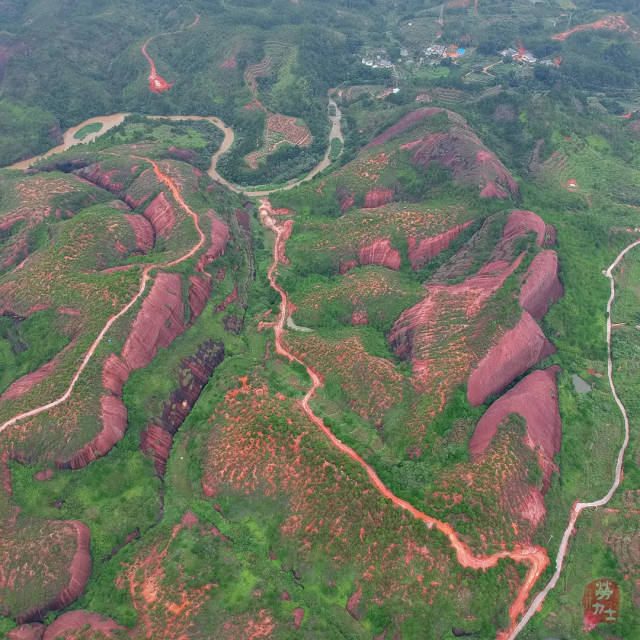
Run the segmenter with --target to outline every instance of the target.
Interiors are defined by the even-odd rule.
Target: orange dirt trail
[[[23,413],[16,415],[0,425],[0,434],[18,421],[38,415],[63,403],[69,398],[82,373],[88,364],[96,349],[103,339],[111,326],[130,309],[140,298],[146,289],[147,284],[150,278],[150,272],[156,268],[170,268],[190,258],[202,248],[206,238],[199,225],[197,214],[186,204],[173,180],[161,170],[157,163],[150,159],[136,156],[131,157],[151,164],[159,181],[167,186],[176,201],[192,218],[199,237],[198,242],[184,255],[164,264],[149,264],[143,269],[141,281],[138,291],[128,303],[116,314],[110,317],[88,350],[65,392],[57,399]]]
[[[403,509],[416,519],[425,523],[428,529],[435,528],[447,537],[451,545],[455,549],[458,562],[464,567],[484,570],[496,566],[499,560],[508,558],[517,563],[524,563],[530,566],[515,600],[509,608],[510,629],[499,633],[498,640],[506,639],[517,625],[517,619],[524,610],[529,595],[536,582],[549,563],[547,553],[543,548],[536,546],[515,547],[513,551],[502,551],[488,556],[474,555],[467,545],[461,541],[450,525],[425,514],[408,502],[398,497],[383,483],[374,470],[357,452],[337,438],[309,406],[309,402],[317,389],[322,386],[321,379],[315,371],[283,346],[282,338],[287,317],[289,303],[287,294],[277,283],[278,256],[284,255],[286,240],[285,228],[277,223],[268,200],[263,198],[259,210],[260,218],[263,225],[274,232],[276,237],[273,252],[274,260],[268,272],[268,277],[271,287],[279,293],[281,298],[278,317],[274,325],[275,346],[277,353],[304,366],[313,383],[300,403],[302,408],[312,422],[324,433],[336,449],[345,454],[362,467],[379,493],[392,502],[395,506]]]
[[[150,91],[157,93],[166,92],[175,83],[167,83],[162,77],[157,74],[154,61],[147,51],[148,44],[155,38],[162,35],[169,35],[179,33],[182,29],[180,31],[160,33],[147,39],[141,48],[142,53],[147,60],[150,66],[150,70],[148,78]],[[194,21],[188,26],[184,30],[193,28],[197,25],[200,19],[200,15],[196,13]]]

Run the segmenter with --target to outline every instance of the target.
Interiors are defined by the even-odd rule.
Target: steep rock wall
[[[550,249],[542,251],[535,256],[525,275],[521,290],[519,299],[521,307],[532,315],[535,319],[540,320],[547,312],[551,304],[563,296],[563,288],[558,277],[558,258],[556,252]]]
[[[184,331],[184,308],[181,292],[181,278],[179,274],[159,272],[156,277],[150,292],[143,302],[140,310],[135,320],[130,334],[123,349],[123,358],[131,371],[145,366],[156,356],[158,348],[166,348],[179,335]]]
[[[537,323],[528,312],[524,311],[518,324],[512,329],[506,332],[498,342],[489,351],[472,372],[468,379],[467,395],[469,401],[474,407],[482,404],[488,396],[499,392],[513,380],[541,360],[555,352],[555,348],[547,339]]]
[[[401,258],[399,252],[391,247],[390,239],[377,239],[370,245],[360,248],[358,254],[358,258],[360,265],[379,265],[387,267],[394,270],[399,270],[401,263]]]
[[[176,220],[173,207],[167,200],[164,192],[160,192],[145,209],[143,215],[150,223],[157,237],[168,238],[175,225]]]
[[[532,372],[491,405],[479,421],[469,442],[469,448],[472,455],[477,456],[486,451],[497,432],[499,426],[510,414],[515,413],[523,417],[526,422],[526,443],[534,450],[540,449],[542,456],[542,469],[545,475],[544,480],[547,487],[550,480],[551,468],[553,457],[560,451],[562,432],[562,424],[558,405],[557,376],[560,367],[553,366],[545,370],[537,370]]]
[[[423,266],[430,260],[449,247],[451,243],[458,237],[460,233],[472,223],[472,220],[461,225],[456,226],[443,233],[430,237],[422,239],[418,244],[414,237],[408,238],[408,254],[410,262],[414,271],[419,269]]]

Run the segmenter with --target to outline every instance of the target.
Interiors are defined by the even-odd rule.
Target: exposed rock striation
[[[469,221],[463,224],[458,225],[442,233],[435,236],[422,239],[419,243],[412,237],[408,238],[408,252],[409,260],[414,271],[419,269],[423,266],[430,260],[449,247],[451,243],[458,237],[460,233],[473,222]]]
[[[130,334],[123,348],[123,357],[130,370],[137,369],[145,366],[156,356],[158,348],[165,348],[170,345],[172,341],[184,331],[184,307],[181,288],[181,279],[180,274],[159,272],[156,277],[150,292],[143,302],[140,310],[135,320]]]
[[[530,314],[524,311],[518,324],[512,329],[506,332],[479,363],[469,377],[467,389],[467,397],[472,406],[480,406],[490,395],[498,393],[517,377],[541,360],[555,352],[555,348],[545,336],[539,326]]]
[[[563,288],[558,277],[558,258],[555,251],[549,249],[540,252],[534,258],[526,273],[521,289],[519,301],[522,308],[527,311],[539,321],[546,314],[551,304],[558,300],[563,294]]]
[[[378,265],[387,267],[393,270],[399,270],[401,263],[401,257],[398,251],[392,248],[390,240],[387,238],[375,240],[371,245],[360,248],[358,254],[358,258],[360,265]]]
[[[374,189],[366,193],[363,206],[364,209],[371,208],[375,208],[392,202],[394,193],[391,189]]]
[[[503,229],[502,240],[508,240],[523,236],[529,232],[535,232],[537,235],[537,246],[546,247],[555,243],[556,237],[556,232],[554,227],[545,223],[536,213],[525,210],[516,210],[511,213]]]
[[[169,400],[164,404],[162,415],[145,429],[141,434],[141,449],[153,457],[156,470],[159,476],[164,476],[166,465],[173,442],[174,436],[193,407],[201,392],[216,368],[222,361],[224,357],[224,344],[210,340],[200,345],[195,355],[182,361],[179,375],[180,387],[171,393]]]
[[[155,233],[156,237],[168,238],[176,222],[174,209],[167,199],[164,192],[160,192],[145,209],[143,215],[150,223]]]
[[[135,233],[136,245],[139,250],[146,255],[155,245],[155,234],[154,229],[147,218],[138,214],[124,214],[125,219],[128,221]]]
[[[196,270],[201,272],[216,259],[224,255],[230,236],[230,232],[228,226],[214,215],[212,211],[207,212],[211,222],[211,244],[205,253],[200,258]]]

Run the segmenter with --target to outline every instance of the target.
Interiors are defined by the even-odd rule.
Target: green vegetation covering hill
[[[602,272],[640,235],[640,14],[636,1],[384,0],[196,0],[189,4],[75,0],[68,3],[0,1],[0,166],[30,157],[61,143],[64,129],[123,111],[106,132],[83,144],[102,124],[81,126],[67,150],[35,161],[32,169],[0,169],[0,638],[41,631],[44,622],[51,637],[194,638],[265,638],[502,638],[550,578],[573,503],[601,498],[611,488],[624,427],[607,378],[606,305],[611,287]],[[633,638],[640,634],[637,612],[639,555],[638,247],[616,267],[611,346],[613,380],[631,421],[620,486],[607,504],[580,514],[558,583],[518,637]],[[605,620],[583,597],[590,582],[614,581],[620,593],[613,620]],[[244,189],[264,184],[260,197]],[[576,390],[575,374],[588,386]]]

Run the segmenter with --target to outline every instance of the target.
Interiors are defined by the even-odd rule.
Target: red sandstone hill
[[[338,171],[327,180],[326,190],[334,189],[343,212],[355,204],[364,208],[371,208],[394,201],[403,199],[403,185],[398,180],[397,169],[408,161],[420,170],[427,170],[434,163],[448,170],[452,181],[458,186],[476,189],[479,197],[505,199],[518,194],[518,185],[494,153],[489,150],[461,116],[446,109],[430,107],[416,110],[408,114],[369,143],[354,160]]]
[[[479,456],[488,448],[501,423],[512,413],[522,416],[526,422],[526,443],[531,449],[540,451],[539,461],[544,474],[544,485],[548,489],[552,468],[554,455],[559,452],[562,434],[562,427],[558,404],[558,395],[556,377],[559,367],[554,365],[548,369],[533,371],[491,405],[478,423],[469,443],[469,448],[473,456]]]

